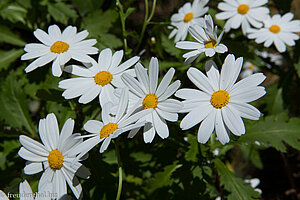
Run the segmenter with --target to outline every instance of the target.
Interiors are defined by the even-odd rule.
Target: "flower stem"
[[[220,58],[218,53],[216,53],[216,59],[218,66],[218,67],[220,70],[222,66],[222,62]]]
[[[149,13],[148,8],[148,0],[145,0],[145,16],[143,24],[141,33],[136,50],[138,51],[140,46],[143,39],[146,28],[146,27],[150,22],[154,14],[156,5],[156,0],[153,0],[153,3],[151,12],[149,18],[148,17]]]
[[[127,34],[125,26],[125,19],[123,7],[119,0],[116,0],[116,3],[117,7],[121,10],[119,11],[121,23],[122,29],[123,38],[124,48],[125,54],[127,51],[127,38],[126,40]]]
[[[118,164],[119,176],[119,181],[117,195],[116,200],[119,200],[121,195],[122,187],[122,175],[123,177],[122,169],[122,165],[120,157],[119,147],[117,143],[118,142],[114,142],[116,151],[115,151],[117,159]]]

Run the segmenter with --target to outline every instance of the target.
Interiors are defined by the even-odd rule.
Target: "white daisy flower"
[[[21,60],[26,60],[38,58],[25,68],[25,72],[27,73],[32,71],[39,67],[41,67],[52,61],[52,74],[57,77],[61,76],[63,67],[71,58],[78,61],[83,62],[89,62],[93,59],[88,55],[92,54],[96,54],[99,50],[95,47],[91,47],[97,42],[96,39],[92,39],[84,40],[88,35],[88,31],[85,30],[77,33],[77,28],[72,26],[68,26],[61,34],[61,31],[57,25],[51,25],[48,29],[48,34],[41,29],[37,29],[34,33],[35,37],[43,44],[38,43],[34,43],[26,44],[24,49],[26,52],[21,58]]]
[[[51,197],[51,194],[46,192],[48,192],[47,190],[35,193],[33,193],[31,188],[27,180],[22,181],[24,182],[20,182],[19,187],[19,191],[18,198],[21,200],[39,200],[43,199],[45,200],[49,200],[52,198],[50,197],[54,198],[57,196],[53,195]],[[9,200],[11,197],[10,193],[8,193],[8,197],[1,189],[0,191],[0,200]],[[42,195],[42,199],[41,197]]]
[[[121,96],[117,108],[115,115],[111,115],[112,102],[109,102],[105,104],[102,110],[101,116],[102,122],[95,120],[90,120],[85,123],[84,128],[88,133],[93,133],[82,137],[91,137],[86,140],[81,144],[77,150],[78,153],[80,151],[79,158],[83,155],[89,151],[99,143],[103,142],[100,148],[100,153],[102,153],[106,150],[112,139],[117,138],[120,134],[130,130],[144,126],[146,122],[144,121],[136,123],[139,119],[151,112],[151,110],[144,110],[136,113],[132,113],[136,110],[132,109],[126,113],[128,109],[128,98],[129,93],[127,88],[123,88]]]
[[[225,1],[218,4],[218,8],[225,12],[223,12],[216,14],[216,18],[221,20],[228,19],[225,24],[224,28],[226,32],[230,31],[231,28],[236,29],[242,26],[242,31],[245,36],[250,27],[250,24],[255,27],[258,28],[262,27],[262,21],[266,19],[269,13],[269,8],[262,6],[268,2],[268,0],[223,0]]]
[[[61,131],[61,134],[59,134],[58,124],[55,115],[52,113],[47,115],[46,119],[41,119],[39,123],[39,134],[43,144],[40,143],[24,135],[20,135],[19,139],[22,146],[18,152],[19,156],[28,161],[24,169],[24,173],[29,175],[38,173],[44,171],[40,179],[38,187],[40,191],[46,185],[52,184],[52,192],[57,194],[58,198],[67,194],[67,190],[66,181],[76,197],[79,198],[82,194],[82,189],[75,174],[86,179],[90,175],[89,171],[84,166],[78,162],[73,162],[77,155],[74,153],[77,147],[82,141],[79,134],[72,134],[74,125],[74,120],[68,119],[65,123]],[[78,185],[73,185],[74,182]]]
[[[269,55],[268,53],[271,62],[275,63],[278,67],[279,66],[283,65],[283,60],[284,60],[282,55],[277,53],[270,53]]]
[[[244,182],[250,184],[253,189],[260,194],[262,194],[262,190],[259,188],[256,187],[260,184],[260,180],[257,178],[253,178],[251,179],[245,179]]]
[[[295,34],[300,31],[300,20],[292,20],[294,15],[291,13],[286,13],[286,14],[282,16],[278,14],[275,15],[271,18],[269,15],[264,22],[264,27],[260,29],[251,29],[248,36],[250,39],[254,39],[258,43],[263,43],[264,41],[264,47],[269,47],[274,43],[278,51],[282,53],[286,51],[286,45],[290,46],[294,46],[295,44],[295,40],[299,40],[299,35]]]
[[[254,72],[255,74],[258,70],[258,67],[253,64],[249,62],[245,62],[243,66],[243,70],[240,75],[242,77],[240,78],[245,78],[253,74]]]
[[[178,113],[182,107],[182,105],[180,101],[173,99],[168,98],[176,92],[180,85],[180,81],[178,80],[173,83],[169,85],[173,77],[175,72],[174,68],[170,68],[166,74],[163,78],[158,87],[158,80],[159,66],[157,58],[151,58],[149,66],[149,77],[145,69],[139,62],[135,67],[135,71],[137,76],[137,80],[128,74],[124,73],[122,76],[123,81],[130,91],[130,99],[131,105],[135,105],[136,110],[149,109],[153,109],[151,113],[150,113],[141,119],[137,122],[145,120],[152,123],[147,123],[144,127],[144,141],[148,143],[152,142],[154,138],[156,132],[163,140],[169,136],[169,130],[167,125],[166,120],[174,122],[178,120]],[[132,138],[136,135],[139,129],[135,129],[129,133],[128,137]]]
[[[192,49],[194,50],[183,55],[184,59],[185,57],[185,64],[187,65],[193,62],[200,54],[205,53],[205,55],[211,57],[215,55],[215,53],[223,53],[229,50],[227,48],[224,44],[220,44],[220,42],[222,38],[224,32],[221,33],[219,37],[217,37],[217,26],[214,27],[213,18],[209,15],[205,15],[205,21],[203,29],[202,27],[198,25],[190,26],[188,30],[189,30],[190,34],[199,42],[185,41],[177,42],[175,47],[182,49]]]
[[[9,199],[5,193],[1,190],[0,191],[0,199],[3,200],[9,200]]]
[[[179,9],[178,13],[172,15],[171,18],[171,24],[177,28],[170,26],[170,28],[174,28],[171,32],[169,36],[169,38],[171,38],[175,36],[175,42],[177,42],[181,40],[185,40],[187,36],[189,26],[197,24],[203,25],[203,20],[202,16],[207,12],[209,8],[204,6],[208,3],[209,0],[194,0],[192,6],[190,2],[186,3]]]
[[[108,48],[101,51],[99,55],[98,64],[96,61],[92,61],[92,66],[88,68],[75,65],[67,66],[64,70],[80,77],[78,77],[65,80],[59,82],[59,88],[66,89],[62,95],[67,99],[71,99],[80,96],[79,103],[85,104],[90,102],[98,96],[99,96],[99,99],[101,107],[108,102],[113,102],[114,104],[118,101],[114,93],[114,87],[125,87],[120,77],[124,72],[130,73],[134,75],[134,69],[127,70],[138,61],[140,57],[136,56],[121,64],[120,63],[122,59],[123,55],[123,50],[117,51],[113,54],[111,50]]]
[[[235,84],[241,70],[243,61],[243,58],[235,59],[234,55],[230,54],[226,57],[220,74],[214,65],[206,66],[206,76],[199,70],[192,67],[188,70],[187,74],[189,78],[199,89],[181,89],[176,92],[175,96],[184,99],[182,112],[190,112],[182,119],[180,126],[183,130],[189,129],[201,122],[202,122],[198,130],[198,141],[201,143],[206,143],[214,130],[215,129],[218,140],[223,144],[229,142],[229,131],[238,136],[239,136],[245,133],[245,129],[242,117],[253,120],[258,120],[260,116],[260,111],[248,103],[262,97],[266,92],[264,87],[258,85],[263,82],[266,77],[261,73],[254,74],[240,81]]]

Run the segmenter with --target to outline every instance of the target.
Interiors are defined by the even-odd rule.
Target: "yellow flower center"
[[[241,4],[238,8],[238,13],[242,15],[245,15],[249,10],[249,6],[245,4]]]
[[[157,107],[158,103],[158,97],[157,99],[156,95],[152,94],[147,94],[142,103],[142,104],[145,110],[146,109],[151,108],[155,109]]]
[[[276,34],[280,32],[281,29],[280,28],[278,25],[272,25],[269,29],[270,31]]]
[[[191,12],[189,13],[187,13],[184,18],[184,22],[187,23],[193,19],[194,18],[194,14]]]
[[[100,132],[100,139],[101,139],[105,137],[107,137],[111,134],[116,130],[117,130],[118,126],[117,123],[109,123],[104,126],[102,128]]]
[[[69,49],[69,45],[66,43],[61,41],[57,41],[50,47],[50,51],[54,53],[61,53],[65,52]]]
[[[59,150],[55,149],[56,150],[53,150],[49,153],[48,158],[48,162],[51,168],[54,169],[58,170],[61,169],[62,166],[64,161],[62,160],[64,159],[62,154]]]
[[[107,71],[101,71],[97,73],[94,78],[95,83],[99,85],[104,86],[112,81],[113,77],[111,73]]]
[[[250,70],[254,69],[254,65],[252,64],[247,68]]]
[[[205,48],[213,48],[217,46],[217,42],[215,40],[211,39],[211,40],[205,42]]]
[[[211,97],[210,101],[213,106],[218,109],[219,109],[227,105],[229,101],[229,95],[227,91],[223,90],[219,90],[219,91],[214,92]]]

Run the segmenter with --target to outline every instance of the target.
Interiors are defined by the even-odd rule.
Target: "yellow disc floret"
[[[152,108],[155,109],[157,107],[158,103],[158,99],[155,94],[147,94],[142,103],[142,104],[145,110],[146,109]]]
[[[240,4],[242,5],[239,5],[238,9],[238,13],[242,15],[246,15],[244,14],[248,13],[249,9],[249,6],[245,4]]]
[[[50,47],[50,51],[54,53],[60,53],[58,54],[65,52],[69,49],[69,44],[66,43],[61,41],[57,41]]]
[[[217,46],[217,42],[215,40],[211,39],[211,40],[205,42],[205,48],[213,48]]]
[[[184,18],[184,22],[187,23],[193,19],[194,18],[194,14],[191,12],[189,13],[187,13]]]
[[[229,95],[227,91],[223,90],[219,90],[219,91],[214,92],[211,97],[210,101],[213,106],[218,109],[220,109],[228,104],[229,100]]]
[[[280,32],[281,29],[280,28],[278,25],[272,25],[269,29],[271,32],[276,34]]]
[[[107,137],[111,134],[116,130],[117,130],[118,126],[117,123],[109,123],[104,126],[102,128],[100,132],[100,139],[101,139],[105,137]]]
[[[97,73],[94,78],[95,83],[99,85],[104,86],[112,81],[113,77],[111,73],[107,71],[101,71]]]
[[[55,149],[56,150],[53,150],[49,153],[48,158],[48,162],[51,168],[54,169],[58,170],[61,169],[62,166],[64,161],[62,160],[64,159],[62,154],[59,150]]]
[[[249,65],[248,69],[251,70],[255,69],[254,68],[254,65],[252,64],[250,65]]]

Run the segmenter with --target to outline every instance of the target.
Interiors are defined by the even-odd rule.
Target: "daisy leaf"
[[[269,146],[273,147],[279,151],[286,152],[286,147],[285,143],[296,149],[300,150],[300,141],[299,143],[300,135],[300,118],[288,118],[286,114],[282,113],[284,114],[274,115],[268,116],[255,123],[249,123],[246,127],[246,134],[240,137],[238,141],[240,143],[253,143],[256,141],[260,142],[263,146]]]
[[[173,164],[165,166],[164,169],[164,171],[156,173],[154,179],[152,179],[148,185],[148,191],[149,193],[153,193],[156,189],[169,185],[171,176],[174,171],[182,166],[181,164],[177,164],[177,162],[176,160]]]
[[[17,60],[24,52],[23,49],[11,49],[13,50],[4,51],[0,50],[0,71],[5,70],[10,66],[10,64]],[[0,33],[0,37],[1,39],[1,35]]]
[[[48,11],[49,13],[54,19],[55,20],[64,24],[65,25],[69,24],[68,23],[68,20],[71,19],[72,19],[74,22],[77,17],[76,11],[74,10],[73,10],[71,6],[66,4],[62,2],[60,2],[53,4],[49,4],[48,7]]]
[[[179,50],[179,49],[175,47],[175,45],[173,41],[169,39],[163,34],[161,36],[162,46],[164,47],[165,51],[171,55],[176,57],[177,58],[181,58],[181,50]]]
[[[225,190],[229,191],[230,193],[227,197],[226,199],[231,200],[237,200],[235,199],[244,200],[248,200],[259,199],[260,197],[259,193],[255,192],[253,188],[249,185],[245,184],[244,180],[242,179],[234,176],[234,175],[220,159],[217,158],[213,160],[213,161],[220,177],[220,182],[223,187],[224,185]]]
[[[20,36],[16,34],[11,31],[8,27],[1,25],[0,26],[0,31],[1,29],[0,36],[0,43],[6,43],[22,47],[25,46],[26,43],[19,37]]]
[[[24,126],[33,136],[37,132],[36,128],[33,124],[29,113],[28,104],[25,93],[21,87],[20,83],[18,79],[14,73],[11,73],[6,80],[2,82],[1,86],[0,107],[1,112],[0,113],[0,119],[5,121],[9,125],[15,128],[23,129]]]

